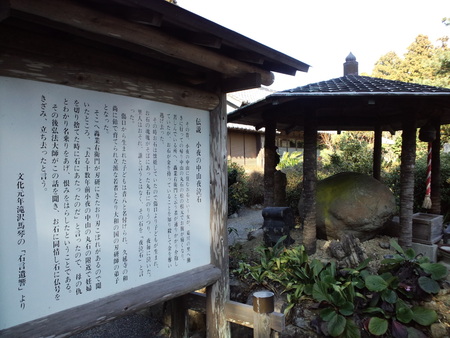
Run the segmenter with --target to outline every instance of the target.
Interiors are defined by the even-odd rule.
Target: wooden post
[[[309,255],[314,254],[316,250],[316,192],[317,170],[317,121],[314,113],[312,116],[305,117],[304,145],[303,185],[303,208],[300,212],[303,217],[303,241],[306,251]]]
[[[189,331],[187,311],[183,301],[183,297],[178,297],[173,299],[168,302],[171,318],[170,322],[171,328],[171,337],[182,338],[187,338]]]
[[[225,305],[229,298],[229,282],[228,277],[229,273],[227,227],[227,175],[226,160],[227,156],[226,147],[227,131],[226,120],[226,98],[224,93],[220,98],[220,105],[210,113],[210,128],[211,132],[210,149],[211,164],[210,165],[211,225],[211,263],[221,269],[221,275],[217,282],[207,288],[207,300],[206,304],[207,324],[207,336],[210,338],[225,338],[230,337],[229,323],[227,321],[225,315]]]
[[[381,179],[381,167],[382,145],[382,130],[381,126],[377,125],[375,129],[374,134],[374,140],[373,161],[373,177],[378,180],[380,181]]]
[[[271,334],[270,317],[270,313],[274,312],[274,293],[269,291],[261,291],[253,293],[253,300],[254,322],[254,338],[269,338]]]
[[[233,301],[228,301],[225,305],[225,317],[229,322],[248,327],[253,329],[254,325],[253,321],[254,319],[254,315],[253,306]],[[206,295],[196,292],[192,292],[183,296],[184,301],[184,305],[187,309],[191,309],[205,314],[206,304]],[[269,314],[270,320],[270,326],[273,331],[279,332],[283,332],[285,328],[285,315],[278,312],[273,312]]]
[[[265,127],[264,162],[264,206],[273,206],[274,202],[274,175],[276,168],[276,149],[275,145],[276,127],[276,121],[269,121]]]
[[[400,182],[400,228],[399,245],[405,248],[412,247],[412,221],[414,197],[414,174],[416,146],[416,121],[414,116],[405,116],[403,122],[402,145],[401,155]]]
[[[440,127],[440,123],[438,122],[434,124],[436,131],[436,138],[432,144],[432,160],[431,191],[431,196],[432,206],[430,212],[434,214],[441,214],[441,191],[440,187],[441,177],[441,169],[440,152],[441,148]]]

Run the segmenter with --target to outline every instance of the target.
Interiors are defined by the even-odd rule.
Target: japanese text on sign
[[[210,259],[209,231],[209,112],[126,97],[25,80],[0,77],[2,89],[0,96],[0,154],[2,159],[0,203],[0,262],[2,267],[0,304],[0,330],[122,291],[208,264]]]

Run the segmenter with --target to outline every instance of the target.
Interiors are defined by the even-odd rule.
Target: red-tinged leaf
[[[406,326],[397,321],[393,320],[392,322],[391,329],[393,337],[394,338],[408,338],[408,331]]]

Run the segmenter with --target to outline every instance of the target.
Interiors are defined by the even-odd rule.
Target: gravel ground
[[[262,216],[262,211],[263,207],[259,206],[241,209],[238,214],[232,215],[228,220],[228,227],[230,232],[229,237],[229,245],[233,245],[237,243],[243,243],[247,241],[247,236],[250,231],[258,229],[262,227],[264,220]],[[383,244],[388,244],[391,238],[387,236],[379,236],[375,238],[361,243],[362,247],[366,253],[374,261],[370,264],[375,270],[379,265],[379,263],[386,255],[395,253],[395,250],[383,248]],[[327,250],[331,241],[317,240],[317,250],[315,254],[310,257],[325,261],[332,259]],[[243,249],[245,256],[254,257],[254,248],[262,244],[262,238],[261,240],[248,242]],[[290,234],[295,241],[294,245],[302,245],[302,229],[293,229]]]
[[[262,227],[264,220],[262,213],[263,207],[259,205],[256,205],[250,208],[243,208],[237,213],[230,216],[227,223],[229,234],[228,239],[229,245],[233,245],[237,243],[247,241],[247,236],[250,231],[256,230]]]
[[[87,330],[75,335],[71,336],[73,338],[150,338],[165,337],[160,333],[164,326],[159,320],[151,317],[144,311],[122,317],[94,328]]]

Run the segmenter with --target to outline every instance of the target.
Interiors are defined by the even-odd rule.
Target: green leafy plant
[[[358,326],[354,323],[353,318],[357,311],[360,301],[364,301],[365,297],[360,291],[364,286],[364,276],[369,273],[366,269],[369,260],[365,260],[356,269],[344,269],[338,272],[334,263],[330,263],[319,273],[313,288],[313,293],[312,295],[315,300],[320,302],[323,308],[320,312],[320,317],[326,324],[327,334],[336,337],[340,336],[345,337],[360,337],[360,332]]]
[[[403,250],[394,240],[390,243],[398,252],[391,258],[383,260],[383,270],[378,274],[371,274],[367,268],[369,258],[355,268],[338,269],[334,262],[324,263],[318,260],[310,260],[303,246],[284,247],[283,243],[286,237],[282,237],[274,247],[259,247],[260,261],[252,264],[241,262],[233,272],[241,277],[273,289],[281,288],[286,297],[288,304],[284,313],[288,314],[293,307],[304,298],[309,298],[318,303],[319,317],[324,325],[320,325],[324,334],[334,337],[361,337],[360,322],[368,333],[375,336],[388,335],[394,337],[425,337],[417,326],[429,326],[437,320],[436,311],[416,305],[410,301],[417,300],[417,293],[411,293],[409,279],[405,279],[405,275],[397,275],[407,270],[417,276],[417,286],[427,295],[435,293],[440,289],[439,283],[447,274],[446,268],[440,264],[430,263],[428,259],[416,254],[411,249]]]
[[[302,169],[303,159],[303,151],[296,151],[294,152],[284,152],[280,159],[280,161],[278,165],[277,164],[277,169],[280,170],[284,171],[283,169],[289,170],[298,169],[296,170],[301,170]]]
[[[308,262],[308,257],[303,246],[294,246],[287,249],[283,243],[287,236],[283,236],[279,240],[273,247],[260,246],[256,250],[260,255],[260,263],[254,264],[240,262],[238,268],[232,271],[242,279],[250,279],[259,284],[263,284],[272,283],[283,288],[283,292],[287,294],[288,305],[284,313],[288,313],[296,303],[300,300],[303,295],[312,295],[312,287],[315,281],[314,277],[323,267],[323,263],[316,261]]]
[[[378,336],[386,334],[390,326],[393,337],[408,337],[408,332],[420,332],[413,327],[406,325],[415,322],[423,326],[429,326],[437,320],[437,315],[435,311],[427,308],[416,306],[411,306],[401,299],[397,293],[399,282],[397,277],[389,273],[386,273],[380,276],[376,275],[367,275],[365,281],[367,289],[371,294],[366,295],[370,299],[369,306],[363,310],[363,313],[370,314],[370,317],[366,318],[365,323],[366,330],[372,334]]]
[[[370,146],[365,133],[361,132],[346,132],[336,137],[331,149],[321,152],[323,164],[323,173],[318,174],[321,175],[330,176],[337,173],[349,171],[367,174],[371,174],[373,166],[372,164],[373,152]]]
[[[240,261],[238,268],[234,269],[232,272],[239,276],[243,279],[251,279],[258,284],[264,284],[264,279],[275,276],[277,271],[281,268],[281,257],[285,249],[283,243],[286,237],[287,236],[283,236],[276,244],[274,247],[270,247],[261,246],[255,249],[260,255],[260,264],[251,264],[246,262]]]
[[[391,245],[398,253],[392,257],[382,261],[381,275],[366,275],[365,280],[365,286],[369,292],[365,295],[370,300],[363,312],[371,315],[371,318],[366,318],[365,323],[366,330],[372,334],[378,336],[386,334],[390,327],[392,337],[424,336],[424,335],[411,324],[416,323],[422,326],[429,326],[437,320],[436,311],[416,305],[412,306],[406,301],[425,299],[432,294],[437,293],[440,289],[439,281],[445,278],[448,272],[446,267],[437,263],[430,263],[428,258],[417,254],[410,248],[403,250],[395,240],[391,240]]]
[[[448,272],[447,268],[441,264],[437,263],[430,263],[429,259],[421,254],[417,255],[411,247],[405,250],[392,238],[390,245],[396,250],[397,254],[390,258],[385,259],[381,261],[382,266],[379,272],[384,272],[389,271],[397,276],[401,282],[399,284],[399,289],[407,298],[424,299],[429,299],[430,295],[437,293],[440,289],[438,282],[443,280],[447,276]]]

